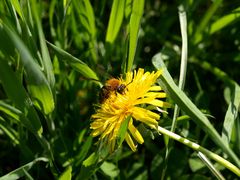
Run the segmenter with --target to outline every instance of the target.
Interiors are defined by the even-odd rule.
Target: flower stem
[[[176,134],[166,129],[159,126],[158,125],[157,130],[158,132],[162,134],[166,135],[171,138],[191,148],[204,154],[210,158],[214,159],[216,161],[220,164],[227,168],[234,173],[240,177],[240,169],[238,168],[230,162],[226,160],[220,156],[202,147],[198,144],[191,141]]]

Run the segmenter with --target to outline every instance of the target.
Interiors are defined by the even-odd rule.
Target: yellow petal
[[[156,120],[157,119],[152,118],[151,114],[152,116],[151,112],[150,114],[151,111],[138,107],[134,107],[133,109],[132,116],[137,120],[147,124],[147,125],[149,124],[156,125],[158,124]]]
[[[162,92],[147,92],[145,95],[145,97],[149,97],[160,98],[165,98],[166,97],[166,93]]]
[[[170,108],[171,106],[171,104],[165,102],[157,99],[154,99],[154,100],[146,102],[146,104],[150,104],[158,107],[163,107]]]
[[[159,86],[151,86],[149,89],[149,91],[161,91],[163,89]]]
[[[136,150],[136,146],[133,141],[131,137],[128,133],[126,133],[125,140],[131,149],[131,150],[135,152]]]
[[[129,123],[128,128],[131,134],[134,138],[136,140],[137,140],[138,143],[143,144],[144,140],[140,133],[134,126],[132,123],[132,118],[131,121]]]

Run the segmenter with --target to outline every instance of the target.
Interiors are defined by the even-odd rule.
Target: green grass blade
[[[80,20],[84,27],[87,31],[89,34],[91,39],[94,39],[96,35],[95,18],[94,14],[93,9],[89,0],[84,0],[80,1],[73,1],[75,6],[75,7],[79,9],[79,12],[78,10]]]
[[[131,71],[131,70],[133,63],[136,51],[137,44],[138,40],[138,33],[140,28],[141,18],[143,14],[144,8],[144,0],[134,0],[133,4],[132,11],[130,19],[129,32],[129,48],[127,65],[126,68],[127,66],[126,72]]]
[[[42,62],[44,69],[45,70],[43,70],[46,76],[52,90],[54,90],[55,83],[55,79],[54,75],[53,68],[51,60],[47,47],[45,37],[43,31],[42,25],[38,15],[38,10],[36,6],[37,2],[34,0],[32,0],[31,3],[31,8],[33,15],[33,17],[36,23],[37,27],[38,34],[39,36],[40,46],[41,48]]]
[[[188,56],[187,58],[188,51],[188,47],[187,28],[187,16],[183,6],[181,4],[178,9],[179,9],[179,17],[180,25],[182,40],[181,62],[180,70],[179,81],[178,87],[182,90],[184,89],[186,76],[187,68],[187,62]],[[173,144],[170,139],[170,144],[169,141],[169,137],[165,137],[166,147],[165,162],[165,166],[164,166],[161,179],[164,179],[167,168],[167,167],[169,156],[170,149],[173,147]],[[177,126],[177,119],[179,115],[180,110],[178,105],[176,103],[174,110],[173,119],[171,127],[171,131],[174,133]]]
[[[48,114],[53,111],[54,107],[54,100],[52,92],[50,86],[43,73],[40,67],[35,61],[31,55],[31,54],[25,45],[17,35],[17,34],[13,32],[10,28],[5,25],[4,28],[5,31],[13,45],[14,46],[10,48],[12,48],[16,47],[17,48],[19,52],[21,57],[20,59],[22,62],[27,75],[26,77],[28,81],[28,87],[30,91],[35,104],[39,109],[42,109],[45,114]]]
[[[216,167],[214,167],[214,166],[210,160],[208,159],[206,155],[199,151],[197,154],[198,156],[201,160],[208,168],[212,173],[218,180],[223,180],[225,179]]]
[[[98,78],[95,72],[86,64],[77,58],[68,53],[62,49],[48,42],[49,45],[56,54],[59,59],[65,62],[66,62],[72,66],[72,67],[86,78],[97,80],[98,80]]]
[[[90,135],[86,140],[81,148],[81,150],[75,159],[76,161],[76,166],[79,166],[86,157],[89,152],[90,149],[93,144],[93,139]]]
[[[80,170],[80,172],[77,179],[80,179],[85,180],[90,179],[90,178],[95,172],[99,166],[98,159],[99,161],[99,155],[97,153],[93,152],[86,160],[84,160]]]
[[[234,136],[233,141],[232,143],[234,144],[236,151],[236,152],[240,152],[240,119],[239,116],[235,122],[235,124],[233,132],[233,138]]]
[[[38,115],[36,111],[33,106],[33,104],[27,93],[17,77],[16,77],[14,73],[7,63],[7,61],[1,58],[0,59],[0,79],[2,83],[3,88],[5,91],[8,97],[13,103],[23,114],[21,117],[21,121],[22,123],[27,129],[33,133],[41,145],[48,154],[48,155],[51,159],[53,158],[51,150],[49,144],[46,139],[42,136],[43,129]]]
[[[19,144],[19,140],[18,133],[4,120],[1,116],[0,119],[0,130],[1,128],[3,132],[11,139],[14,144]]]
[[[21,7],[18,0],[11,0],[11,3],[17,12],[18,14],[21,18],[22,20],[23,18],[23,13],[21,9]]]
[[[59,178],[59,180],[71,180],[72,178],[72,168],[70,165],[69,168],[68,166],[64,172],[63,172]]]
[[[89,47],[92,57],[92,58],[94,65],[97,61],[96,45],[96,30],[95,21],[95,17],[94,13],[93,8],[89,0],[85,0],[79,1],[73,0],[73,6],[75,9],[78,15],[82,28],[82,29],[86,31],[89,37],[86,37],[86,39],[88,38]]]
[[[18,31],[21,35],[22,31],[22,30],[19,20],[17,13],[18,13],[21,18],[23,19],[23,15],[21,11],[20,5],[19,5],[18,1],[13,0],[10,2],[9,0],[5,0],[7,6],[12,18],[15,20],[17,32]]]
[[[238,115],[238,111],[240,103],[240,88],[235,82],[235,86],[234,86],[232,91],[231,92],[231,100],[229,104],[228,109],[226,113],[223,126],[222,137],[226,144],[230,143],[231,138],[232,134],[233,127],[235,122],[237,119]]]
[[[213,15],[221,4],[222,2],[222,0],[218,0],[214,1],[205,14],[200,23],[194,35],[194,42],[195,44],[199,43],[202,39],[203,32],[206,28],[206,27]]]
[[[239,7],[235,9],[230,13],[229,14],[222,17],[218,19],[213,23],[211,25],[210,30],[210,34],[212,34],[218,31],[237,20],[239,20],[240,16],[240,7]]]
[[[1,111],[15,120],[17,121],[15,122],[20,122],[20,117],[22,114],[22,112],[14,107],[8,104],[1,100],[0,101],[0,111]]]
[[[188,46],[187,29],[187,16],[183,6],[179,6],[179,17],[181,33],[182,41],[181,61],[179,80],[179,82],[178,87],[182,90],[184,89],[186,76],[187,68],[187,64],[188,56],[187,58],[188,52]],[[176,118],[177,120],[179,113],[179,108],[176,104],[174,110],[173,122],[171,127],[171,131],[174,132],[177,124]]]
[[[38,117],[34,108],[33,108],[31,99],[28,97],[27,93],[22,85],[17,78],[12,70],[4,59],[0,59],[0,79],[2,83],[2,85],[9,99],[13,100],[12,101],[21,112],[24,112],[25,115],[29,117],[29,120],[25,118],[21,119],[23,120],[23,124],[31,131],[36,134],[41,134],[42,132],[42,128],[41,123]]]
[[[48,162],[48,159],[43,157],[39,157],[41,158],[37,158],[31,162],[26,164],[7,174],[1,177],[0,176],[0,180],[8,180],[6,179],[11,180],[9,179],[13,180],[18,179],[22,177],[24,177],[25,173],[25,171],[29,171],[36,163],[41,161],[44,162]]]
[[[125,139],[128,128],[128,126],[129,122],[132,117],[130,116],[126,117],[126,118],[121,125],[117,136],[117,147],[120,147]]]
[[[152,61],[156,69],[164,68],[163,73],[158,82],[164,89],[168,94],[181,109],[194,120],[196,124],[200,126],[211,138],[219,147],[221,147],[224,152],[229,155],[229,158],[233,160],[237,165],[239,168],[240,166],[240,161],[233,151],[230,148],[222,139],[215,129],[204,114],[198,109],[186,95],[183,91],[180,90],[174,82],[171,76],[167,70],[166,67],[161,58],[161,54],[160,53],[154,56]]]
[[[114,0],[113,3],[111,10],[111,12],[108,26],[107,31],[106,38],[106,42],[110,42],[108,43],[112,44],[116,38],[117,35],[119,31],[123,20],[124,14],[125,9],[124,8],[125,0]]]
[[[188,45],[187,28],[187,16],[186,11],[185,11],[183,6],[180,6],[179,9],[179,17],[181,33],[182,41],[181,61],[181,65],[179,79],[179,87],[180,89],[184,89],[186,76],[187,69],[188,51]]]

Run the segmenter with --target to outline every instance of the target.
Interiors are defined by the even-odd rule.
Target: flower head
[[[138,71],[130,72],[126,73],[125,78],[119,78],[117,83],[115,82],[118,86],[114,88],[109,87],[108,89],[106,100],[105,98],[100,107],[92,117],[93,121],[90,126],[92,130],[91,136],[100,136],[99,140],[104,140],[110,146],[111,150],[114,150],[119,133],[120,128],[124,121],[130,116],[132,117],[129,121],[127,130],[125,134],[125,140],[132,150],[136,152],[136,146],[133,139],[141,144],[145,141],[142,136],[133,123],[134,120],[141,122],[145,124],[151,128],[156,128],[158,121],[160,118],[159,114],[148,109],[147,106],[151,105],[159,109],[162,107],[169,107],[168,103],[167,103],[159,99],[166,97],[166,93],[163,92],[160,86],[155,85],[156,80],[162,74],[162,70],[155,72],[145,72],[144,74],[144,69],[139,69]]]

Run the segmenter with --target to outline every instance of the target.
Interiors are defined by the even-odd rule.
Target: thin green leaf
[[[183,5],[181,5],[178,7],[179,13],[179,17],[181,33],[182,41],[181,61],[180,71],[178,87],[182,90],[184,89],[186,76],[187,68],[188,43],[187,32],[187,17],[186,12]],[[166,149],[165,160],[164,164],[165,163],[162,173],[161,179],[164,179],[167,168],[168,161],[170,152],[170,149],[174,146],[172,142],[171,143],[171,139],[169,143],[169,138],[167,137],[165,137]],[[177,119],[179,115],[180,109],[178,105],[176,103],[174,110],[173,119],[171,127],[171,131],[174,132],[177,126]]]
[[[98,154],[94,152],[95,153],[93,153],[85,160],[84,160],[81,168],[80,173],[77,179],[86,180],[84,179],[89,179],[93,174],[99,167],[99,166],[98,162],[99,158]]]
[[[80,152],[75,159],[77,160],[76,165],[78,166],[86,157],[87,153],[88,153],[90,148],[92,145],[92,136],[89,136],[86,141],[82,147]]]
[[[229,104],[228,109],[226,113],[223,126],[222,137],[226,144],[229,144],[231,139],[233,127],[236,120],[238,116],[238,111],[240,103],[240,87],[235,83],[231,90],[231,100]]]
[[[60,48],[48,42],[49,45],[54,51],[60,60],[61,60],[68,63],[77,71],[85,77],[91,79],[98,80],[98,78],[95,72],[86,64],[77,58],[68,53]]]
[[[21,18],[22,20],[23,18],[23,13],[21,9],[21,7],[18,0],[11,0],[11,3],[17,12],[18,14]]]
[[[129,38],[130,36],[129,42],[129,46],[128,59],[126,69],[127,72],[131,70],[135,56],[138,39],[138,33],[140,28],[141,18],[143,14],[144,8],[144,0],[134,0],[133,4],[132,11],[130,19],[129,32]]]
[[[204,163],[216,178],[220,180],[224,180],[224,178],[217,168],[215,167],[214,166],[210,160],[208,159],[206,155],[201,152],[198,152],[198,156]]]
[[[89,36],[89,42],[88,40],[89,46],[89,47],[92,57],[93,62],[96,63],[97,61],[97,54],[95,48],[96,50],[96,32],[95,21],[95,17],[94,13],[93,8],[89,0],[85,0],[79,1],[73,0],[73,6],[77,12],[79,17],[80,22],[82,26],[85,30]]]
[[[34,133],[39,134],[43,133],[42,132],[42,128],[41,123],[38,117],[34,108],[33,107],[31,99],[28,97],[27,93],[21,83],[19,82],[11,68],[10,68],[5,60],[1,59],[0,60],[0,79],[2,83],[2,85],[7,95],[21,112],[24,112],[25,115],[29,117],[29,120],[23,117],[23,121],[22,121],[27,128]],[[17,94],[16,92],[17,89]]]
[[[0,101],[0,111],[4,112],[4,113],[17,121],[20,122],[20,117],[22,114],[22,112],[14,107],[8,104],[1,100]]]
[[[53,111],[54,107],[54,100],[52,92],[48,82],[45,77],[39,65],[36,63],[31,54],[25,45],[17,35],[17,34],[8,27],[6,25],[4,26],[3,26],[5,31],[8,36],[10,41],[13,43],[13,47],[10,48],[12,48],[16,47],[17,48],[19,52],[21,57],[20,59],[22,62],[27,75],[26,77],[28,81],[28,87],[31,93],[32,98],[35,100],[34,102],[37,107],[41,109],[42,109],[45,114],[48,114]]]
[[[25,171],[29,171],[33,166],[34,165],[38,162],[42,161],[44,162],[48,162],[48,159],[43,157],[39,157],[41,158],[37,158],[31,162],[26,164],[7,174],[1,177],[0,176],[0,180],[13,180],[18,179],[24,176],[25,175]]]
[[[47,47],[45,37],[43,31],[42,25],[38,15],[38,10],[36,6],[37,4],[36,0],[31,0],[31,8],[35,22],[36,22],[39,38],[41,50],[42,59],[41,60],[44,68],[44,72],[50,85],[52,91],[54,91],[55,81],[55,80],[52,63],[51,60]]]
[[[236,152],[240,152],[240,119],[239,116],[235,122],[235,124],[233,128],[232,136],[231,141],[233,142],[231,142],[234,146],[234,147],[236,150]]]
[[[117,143],[117,147],[120,147],[122,144],[126,136],[126,133],[128,129],[128,126],[130,119],[133,117],[129,116],[123,121],[123,122],[120,127],[118,134],[117,138],[118,136]]]
[[[6,122],[1,116],[0,118],[0,129],[2,129],[5,134],[12,140],[14,144],[19,144],[19,139],[17,138],[20,138],[16,136],[18,136],[16,131],[7,123]]]
[[[210,30],[210,34],[212,34],[220,30],[230,24],[239,19],[240,15],[240,7],[239,7],[235,9],[230,13],[229,14],[217,19],[214,23],[211,24]]]
[[[160,53],[153,57],[152,61],[156,69],[164,68],[163,73],[158,82],[168,94],[182,110],[194,120],[196,124],[200,126],[211,138],[219,147],[221,147],[224,152],[229,155],[229,159],[230,157],[240,168],[240,162],[238,158],[235,154],[230,148],[222,139],[215,129],[204,114],[198,109],[186,95],[183,91],[180,90],[174,82],[172,78],[166,68],[165,64],[164,64]]]
[[[4,59],[0,58],[0,79],[2,83],[3,88],[8,97],[13,103],[23,114],[21,117],[21,121],[26,128],[33,133],[46,152],[48,152],[49,157],[53,158],[51,150],[48,142],[42,135],[43,130],[42,127],[41,122],[37,113],[33,106],[33,103],[21,83],[7,63],[8,62]]]
[[[119,31],[123,20],[124,12],[125,9],[124,8],[125,0],[114,0],[113,3],[111,10],[110,18],[107,30],[106,38],[106,42],[112,43],[114,42]]]
[[[95,20],[94,12],[90,2],[89,0],[83,0],[81,1],[73,1],[75,6],[79,9],[78,13],[79,13],[80,20],[84,27],[87,31],[89,34],[91,39],[94,39],[96,35]]]
[[[200,22],[198,27],[197,25],[197,29],[194,35],[194,43],[196,44],[200,42],[202,40],[203,34],[202,34],[213,15],[221,4],[222,2],[222,0],[214,0],[212,4],[208,9],[203,18],[201,18],[201,22]]]
[[[127,20],[130,16],[132,9],[133,0],[125,0],[125,8],[124,6],[125,11],[124,14],[125,12],[125,17]]]
[[[19,20],[17,13],[18,12],[20,12],[19,16],[22,18],[23,16],[23,14],[22,14],[20,6],[18,6],[18,2],[14,0],[11,0],[11,3],[9,0],[5,0],[6,6],[7,4],[8,9],[10,12],[11,16],[14,20],[16,24],[16,28],[19,33],[21,34],[22,32],[22,30]]]

